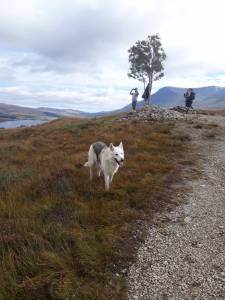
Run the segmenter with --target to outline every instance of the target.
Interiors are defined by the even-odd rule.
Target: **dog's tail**
[[[88,160],[84,165],[84,167],[89,167],[91,168],[95,163],[96,159],[96,155],[94,151],[92,144],[89,149],[88,156]]]
[[[90,165],[88,161],[84,164],[84,167],[89,167]]]

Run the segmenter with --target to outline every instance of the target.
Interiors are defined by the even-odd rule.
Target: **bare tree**
[[[158,80],[164,76],[164,62],[166,58],[166,55],[162,46],[160,38],[158,34],[154,35],[148,36],[146,40],[138,41],[128,50],[130,67],[129,71],[128,76],[139,80],[143,82],[145,87],[145,83],[148,82],[147,95],[148,104],[150,103],[152,86],[153,82],[154,81]]]

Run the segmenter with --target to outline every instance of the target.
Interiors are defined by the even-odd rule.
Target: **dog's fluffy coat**
[[[90,146],[88,154],[88,160],[84,165],[85,167],[89,167],[90,169],[90,180],[94,179],[93,178],[93,171],[96,166],[97,170],[97,175],[100,176],[102,171],[103,173],[105,182],[105,186],[106,190],[109,190],[111,184],[113,179],[113,177],[118,170],[120,166],[122,166],[124,159],[124,151],[122,141],[119,146],[115,146],[111,143],[109,147],[108,147],[102,142],[96,142]]]

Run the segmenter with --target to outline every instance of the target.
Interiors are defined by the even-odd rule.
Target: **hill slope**
[[[41,108],[37,108],[38,111],[46,114],[46,115],[58,117],[66,117],[85,118],[98,116],[101,116],[107,114],[107,112],[104,112],[90,113],[79,110],[69,109],[62,109],[43,107],[39,107]]]
[[[124,273],[120,272],[132,257],[138,237],[132,238],[135,221],[147,217],[152,220],[156,213],[171,204],[176,181],[182,178],[180,172],[187,163],[188,139],[173,133],[173,125],[157,123],[156,124],[124,122],[114,122],[113,117],[95,120],[71,119],[54,121],[41,126],[0,131],[0,147],[1,151],[0,162],[0,257],[1,261],[0,278],[0,299],[40,299],[44,300],[51,299],[65,300],[66,299],[86,300],[126,299],[124,283]],[[86,161],[89,144],[100,139],[108,144],[113,141],[117,145],[121,140],[125,143],[126,167],[116,174],[111,192],[105,193],[103,180],[95,180],[91,185],[89,181],[89,171],[82,165]]]
[[[46,117],[47,116],[43,113],[35,109],[24,107],[13,105],[11,105],[0,103],[0,121],[4,121],[20,119],[45,119]]]
[[[200,178],[193,178],[185,180],[191,188],[184,193],[179,195],[184,202],[174,210],[160,214],[163,224],[158,221],[159,226],[150,227],[145,242],[140,247],[136,261],[130,268],[128,274],[128,300],[145,299],[195,299],[201,300],[224,299],[225,291],[224,277],[225,263],[224,241],[225,217],[225,207],[224,203],[225,195],[224,167],[225,163],[225,117],[214,116],[199,116],[198,123],[194,125],[189,123],[181,124],[175,128],[180,132],[185,132],[192,138],[192,142],[198,153],[198,170],[202,172]]]
[[[77,118],[88,118],[110,114],[114,113],[112,112],[104,112],[90,113],[72,109],[61,109],[45,107],[35,108],[31,108],[14,105],[8,104],[0,103],[0,122],[2,121],[6,121],[22,119],[33,119],[44,120],[54,118],[70,117]]]

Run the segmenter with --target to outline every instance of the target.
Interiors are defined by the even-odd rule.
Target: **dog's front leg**
[[[110,180],[109,176],[104,174],[105,183],[105,187],[106,191],[109,191],[110,184]]]
[[[90,181],[94,180],[93,179],[93,167],[90,167]]]
[[[101,168],[98,164],[97,169],[97,176],[100,177],[101,175]]]
[[[112,183],[114,174],[113,174],[109,176],[109,180],[110,184]]]

